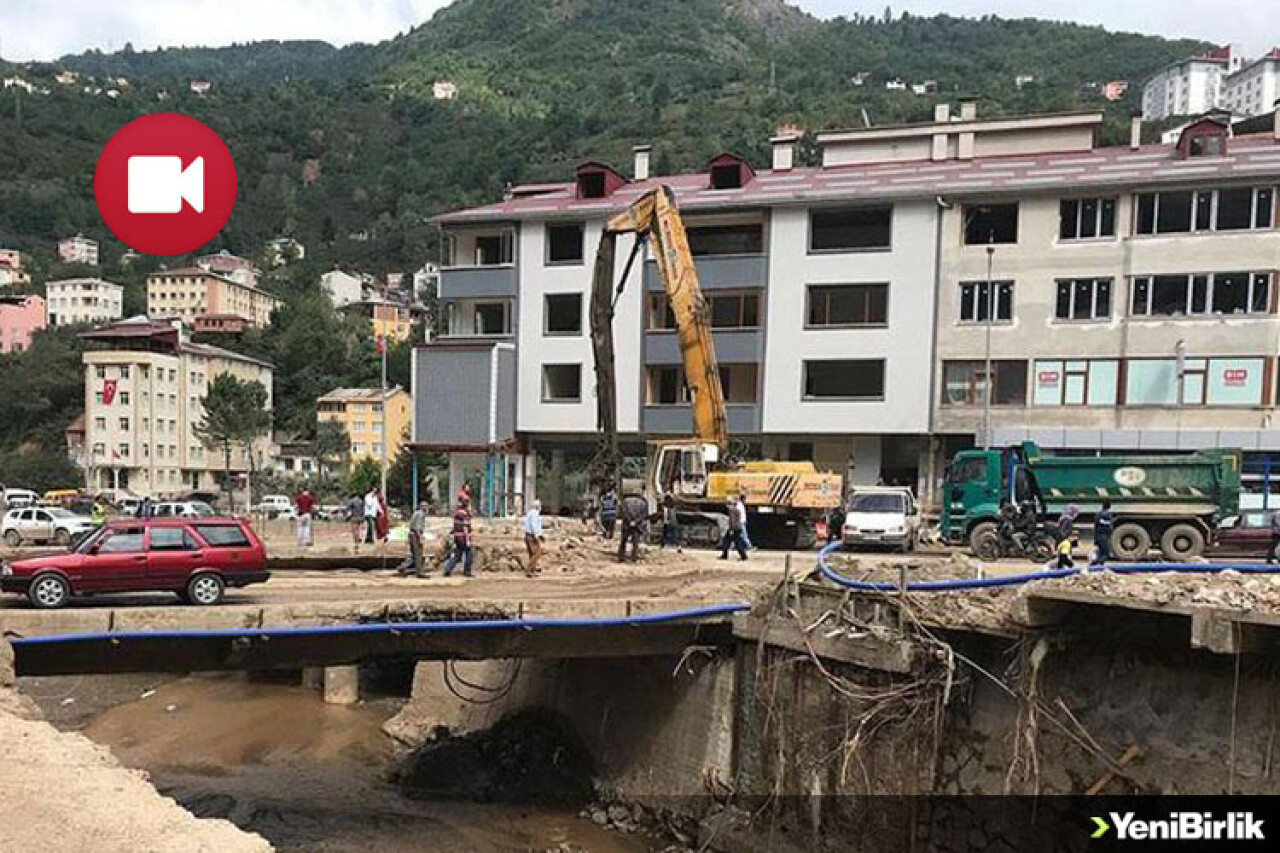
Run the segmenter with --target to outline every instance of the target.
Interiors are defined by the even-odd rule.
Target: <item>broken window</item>
[[[584,226],[580,223],[550,225],[546,226],[547,258],[547,264],[575,264],[583,262]]]
[[[886,325],[887,319],[888,284],[848,284],[844,285],[809,285],[808,290],[808,326],[813,327],[844,327]]]
[[[841,360],[816,360],[803,362],[803,397],[809,400],[876,400],[885,398],[885,362],[881,359],[845,359]]]
[[[564,294],[548,294],[545,298],[544,331],[545,335],[580,335],[583,329],[582,314],[582,295],[578,293],[568,293]]]
[[[686,231],[691,254],[697,257],[708,256],[752,254],[763,254],[763,225],[759,223],[717,226],[699,226],[689,227]]]
[[[1018,238],[1018,221],[1019,209],[1016,203],[985,205],[966,205],[964,209],[964,241],[967,245],[1004,244],[1016,243]]]
[[[550,364],[543,366],[542,396],[543,402],[579,402],[581,398],[581,364]]]
[[[834,252],[889,248],[891,244],[892,207],[861,207],[812,211],[810,215],[810,252]]]

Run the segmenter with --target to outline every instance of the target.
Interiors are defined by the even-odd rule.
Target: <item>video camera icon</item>
[[[180,213],[184,199],[197,213],[204,211],[204,158],[196,157],[184,171],[181,157],[160,155],[139,155],[128,158],[128,211],[137,214],[171,214]]]

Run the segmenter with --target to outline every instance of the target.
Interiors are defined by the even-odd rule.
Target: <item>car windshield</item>
[[[856,494],[850,499],[850,512],[884,512],[895,513],[904,511],[904,500],[902,495],[896,494],[881,494],[870,493],[866,494]]]
[[[101,527],[93,531],[77,544],[73,550],[77,553],[88,553],[94,546],[98,542],[106,535],[109,528]]]

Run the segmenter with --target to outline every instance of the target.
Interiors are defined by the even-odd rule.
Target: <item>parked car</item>
[[[842,536],[846,548],[871,545],[893,547],[905,552],[914,550],[919,540],[919,512],[910,489],[901,487],[868,487],[855,489],[848,498]]]
[[[291,518],[294,513],[293,503],[290,497],[283,495],[265,495],[253,509],[257,513],[265,516],[269,519],[280,518]]]
[[[78,537],[94,529],[94,525],[91,519],[60,508],[31,507],[23,509],[8,510],[0,524],[0,535],[9,546],[16,547],[25,543],[44,543],[55,542],[61,545],[69,545]]]
[[[269,580],[263,543],[245,522],[229,518],[126,520],[111,522],[89,535],[69,552],[0,563],[0,591],[26,595],[34,607],[45,609],[64,607],[73,595],[157,591],[175,592],[186,603],[207,606],[222,602],[226,587],[241,587]]]
[[[217,515],[213,507],[202,501],[191,500],[187,501],[166,501],[155,504],[152,509],[152,515],[156,518],[168,518],[172,517],[189,518],[202,518],[213,517]]]
[[[33,491],[27,489],[15,488],[5,489],[3,493],[5,504],[9,509],[18,508],[22,508],[34,506],[39,502],[39,495]]]
[[[1271,515],[1279,510],[1259,510],[1245,510],[1238,515],[1227,517],[1220,522],[1215,532],[1211,546],[1212,553],[1225,555],[1265,557],[1270,547],[1271,531]]]

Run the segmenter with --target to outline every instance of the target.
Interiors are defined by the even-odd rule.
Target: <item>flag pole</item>
[[[381,492],[385,499],[387,487],[388,462],[387,455],[387,341],[385,336],[378,336],[378,346],[381,357],[381,403],[380,407],[381,419]]]

